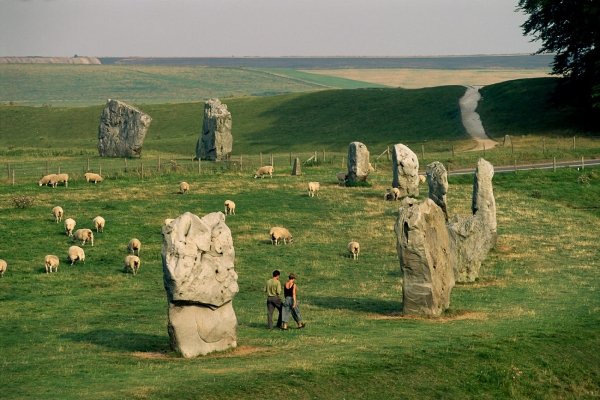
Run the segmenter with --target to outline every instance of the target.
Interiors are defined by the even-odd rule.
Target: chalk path
[[[499,144],[487,136],[483,127],[479,114],[475,111],[481,96],[479,92],[480,86],[468,86],[464,95],[459,100],[459,104],[461,112],[461,116],[462,122],[468,134],[476,141],[477,145],[473,150],[477,150],[490,149]]]

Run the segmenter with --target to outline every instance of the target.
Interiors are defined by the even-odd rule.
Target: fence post
[[[141,165],[141,179],[143,182],[144,176],[144,165],[142,160]]]
[[[388,144],[387,149],[387,160],[390,161],[391,159],[390,147]]]
[[[160,174],[161,168],[161,157],[159,152],[158,157],[158,171]]]
[[[543,153],[545,156],[546,148],[546,141],[544,137],[543,139]]]
[[[14,187],[15,183],[15,171],[13,168],[12,173],[12,184]]]
[[[10,179],[11,173],[10,174],[11,169],[10,167],[10,163],[7,163],[7,179]]]
[[[452,143],[451,150],[452,157],[453,159],[455,155],[455,151],[454,146]]]
[[[271,153],[270,156],[270,164],[272,167],[274,163],[273,160],[273,153]]]
[[[61,172],[61,168],[59,164],[58,169],[58,174],[62,173]]]
[[[514,170],[516,173],[517,169],[517,164],[516,157],[513,157]]]
[[[291,167],[292,165],[292,154],[290,151],[289,156],[289,161]]]
[[[317,151],[315,151],[314,154],[314,160],[316,164],[318,161]]]
[[[341,168],[343,168],[341,169],[345,168],[345,156],[342,156]]]
[[[511,154],[514,154],[514,144],[512,138],[511,141]]]
[[[575,136],[573,136],[573,140],[572,149],[575,150],[576,146],[576,140]]]
[[[556,158],[554,155],[553,160],[553,172],[556,172]]]
[[[243,170],[243,156],[244,155],[240,154],[240,172],[244,171]]]
[[[422,155],[422,159],[423,161],[425,157],[425,153],[424,144],[421,145]]]
[[[583,172],[585,166],[584,165],[584,156],[582,156],[581,159],[581,168]]]
[[[99,175],[102,175],[102,166],[103,165],[99,164]]]
[[[325,163],[325,150],[323,150],[322,153],[322,162]]]
[[[201,160],[202,159],[198,158],[198,173],[200,176],[201,172]]]
[[[260,166],[264,165],[263,164],[262,152],[259,153],[260,159]]]
[[[87,161],[87,167],[86,172],[90,170],[90,161],[88,156]]]

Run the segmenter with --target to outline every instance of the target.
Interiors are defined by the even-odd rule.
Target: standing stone
[[[454,262],[451,242],[447,230],[444,212],[430,199],[426,199],[419,204],[414,198],[405,198],[394,229],[397,237],[397,250],[403,275],[403,313],[433,316],[438,316],[449,307],[451,291],[455,284],[453,269]]]
[[[299,158],[297,156],[294,160],[292,170],[291,176],[298,176],[302,175],[301,168],[301,163]]]
[[[366,146],[360,142],[353,142],[349,144],[348,153],[348,157],[347,166],[348,168],[347,181],[352,183],[361,181],[366,181],[370,171],[369,152]]]
[[[393,178],[392,187],[399,188],[401,197],[412,196],[418,196],[419,192],[419,163],[418,158],[415,153],[406,146],[402,144],[395,144],[393,150],[392,156],[393,166]]]
[[[151,122],[152,118],[148,115],[135,108],[120,101],[109,99],[100,117],[98,137],[98,150],[101,157],[140,157],[142,149],[143,142]]]
[[[209,99],[204,106],[204,115],[202,131],[197,143],[196,150],[196,159],[203,160],[220,161],[229,159],[232,148],[233,139],[231,131],[232,127],[232,121],[231,114],[227,108],[227,105],[222,103],[217,99]]]
[[[164,284],[169,305],[168,314],[168,330],[172,348],[187,358],[237,347],[237,321],[232,305],[233,298],[239,290],[234,264],[235,255],[231,233],[225,222],[225,215],[221,212],[211,213],[201,218],[191,213],[186,212],[163,227],[163,241],[162,252]]]
[[[447,170],[442,163],[436,161],[426,166],[426,173],[429,192],[429,198],[431,199],[441,208],[445,215],[446,221],[448,220],[446,197],[448,190]]]

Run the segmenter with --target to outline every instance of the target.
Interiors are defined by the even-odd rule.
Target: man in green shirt
[[[265,285],[265,292],[267,296],[267,314],[268,328],[271,329],[273,328],[273,313],[276,308],[279,314],[278,317],[277,327],[281,327],[282,321],[282,303],[281,299],[282,289],[280,279],[280,270],[275,270],[272,274],[272,278],[267,281]]]

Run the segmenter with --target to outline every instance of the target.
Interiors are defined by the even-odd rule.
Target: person
[[[288,280],[285,284],[284,289],[284,300],[282,312],[282,324],[281,329],[286,330],[288,329],[288,323],[290,315],[291,315],[297,324],[298,329],[305,327],[305,323],[302,321],[302,317],[298,306],[297,295],[297,286],[295,282],[296,278],[295,274],[289,274]]]
[[[277,327],[282,327],[282,304],[281,297],[282,289],[280,279],[280,270],[274,270],[272,274],[272,278],[267,281],[265,285],[265,292],[267,296],[267,302],[266,300],[267,310],[267,321],[269,329],[273,329],[273,314],[275,309],[279,310],[278,311],[278,316]]]

